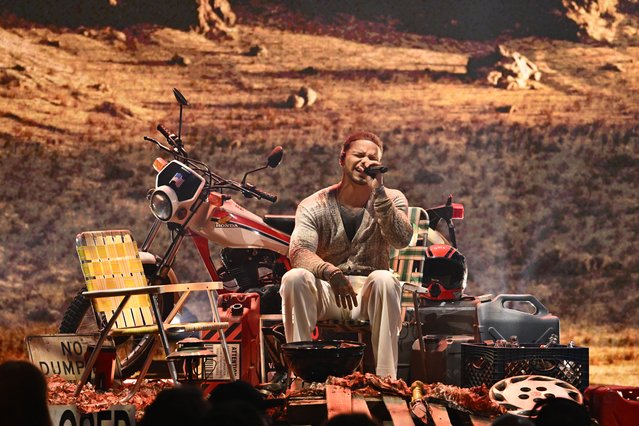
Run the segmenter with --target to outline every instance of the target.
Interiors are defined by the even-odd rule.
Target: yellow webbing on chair
[[[80,233],[76,238],[76,247],[81,263],[88,291],[124,288],[141,287],[148,285],[138,251],[137,244],[128,231],[97,231]],[[114,326],[116,328],[143,326],[154,324],[150,301],[148,295],[136,295],[131,297]],[[92,300],[94,310],[102,321],[108,321],[121,301],[123,297],[109,297]]]

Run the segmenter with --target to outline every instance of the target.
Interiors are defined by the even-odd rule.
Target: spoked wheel
[[[532,375],[524,375],[506,378],[494,384],[491,388],[489,394],[490,399],[502,406],[511,414],[529,417],[533,413],[533,409],[537,403],[545,399],[560,398],[568,399],[581,404],[583,403],[583,398],[579,390],[569,383],[561,380],[546,376]]]
[[[154,335],[146,335],[142,337],[118,337],[114,339],[117,356],[119,361],[122,378],[127,378],[131,376],[141,368],[153,343]],[[64,314],[59,329],[59,333],[90,334],[95,334],[99,332],[96,319],[94,315],[90,300],[81,293],[87,289],[83,288],[76,295]],[[169,293],[158,299],[159,306],[163,319],[169,314],[173,306],[173,298]],[[155,265],[143,265],[145,274],[148,278],[155,273]],[[169,283],[168,279],[165,284]]]

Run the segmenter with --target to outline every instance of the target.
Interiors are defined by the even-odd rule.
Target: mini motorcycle
[[[281,277],[291,267],[287,257],[290,235],[295,224],[292,216],[267,216],[263,218],[245,209],[234,201],[229,192],[241,193],[245,197],[275,202],[277,197],[247,182],[248,175],[264,169],[277,167],[283,156],[282,146],[275,147],[268,156],[266,165],[247,172],[240,183],[218,175],[208,165],[189,156],[181,139],[182,109],[190,104],[177,89],[172,89],[180,108],[179,128],[177,136],[160,124],[156,127],[166,140],[167,145],[149,137],[143,138],[174,157],[170,162],[158,156],[152,164],[157,173],[155,186],[147,195],[155,221],[139,248],[146,275],[152,285],[178,282],[172,266],[186,237],[193,241],[212,280],[223,281],[229,291],[239,292],[256,291],[262,295],[264,309],[280,311],[280,300],[277,291]],[[89,301],[82,293],[82,288],[65,312],[59,329],[61,333],[75,333],[86,332],[96,327]],[[137,370],[145,352],[150,348],[151,338],[149,336],[137,341],[117,341],[122,377],[128,377]],[[162,255],[151,254],[150,247],[165,224],[171,236],[169,244]],[[222,247],[219,256],[222,266],[217,268],[210,253],[209,241]],[[164,316],[169,313],[174,301],[170,297],[160,300]]]

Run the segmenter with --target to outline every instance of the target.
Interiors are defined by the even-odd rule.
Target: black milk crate
[[[462,387],[468,387],[479,386],[483,384],[489,387],[504,378],[521,375],[540,375],[547,376],[562,380],[571,384],[583,392],[589,384],[589,351],[587,347],[570,347],[563,345],[558,345],[547,348],[541,348],[537,345],[524,344],[519,347],[497,347],[484,344],[461,343],[462,377]]]

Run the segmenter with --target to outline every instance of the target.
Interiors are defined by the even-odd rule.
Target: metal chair
[[[166,357],[170,352],[167,331],[188,332],[206,330],[219,330],[221,338],[222,350],[227,365],[231,380],[235,381],[229,352],[223,330],[230,325],[226,322],[221,322],[217,308],[217,290],[223,288],[222,282],[206,282],[182,284],[171,284],[155,286],[148,285],[135,241],[128,230],[85,232],[76,236],[76,247],[80,260],[88,291],[82,293],[91,300],[95,316],[100,330],[98,340],[90,356],[75,393],[76,398],[88,380],[101,349],[108,336],[128,336],[154,334],[155,339],[142,367],[134,387],[124,400],[126,401],[137,392],[150,366],[157,345],[161,343]],[[204,322],[170,324],[192,291],[206,291],[212,312],[212,322]],[[181,293],[172,310],[163,321],[157,299],[161,295],[168,293]],[[172,380],[177,384],[178,378],[176,369],[172,362],[167,362]]]

